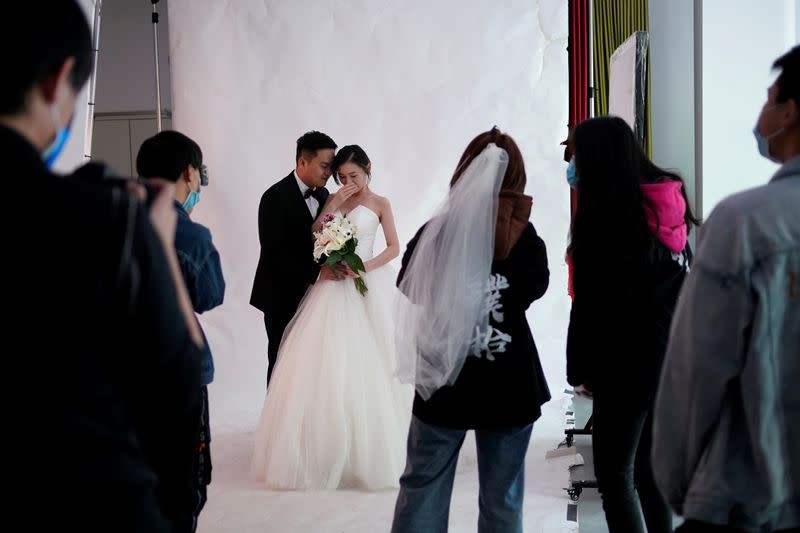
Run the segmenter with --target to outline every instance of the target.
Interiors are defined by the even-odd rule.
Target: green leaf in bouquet
[[[363,279],[363,278],[358,277],[360,278],[354,278],[354,282],[357,289],[362,296],[364,296],[368,290],[368,289]]]
[[[339,252],[333,252],[327,259],[324,264],[328,266],[332,266],[337,264],[341,262],[343,258],[341,253]]]
[[[350,268],[355,272],[365,272],[365,267],[363,262],[361,258],[356,254],[350,254],[344,258]]]

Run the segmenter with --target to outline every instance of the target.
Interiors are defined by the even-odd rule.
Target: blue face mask
[[[61,154],[69,138],[71,130],[72,119],[71,118],[66,126],[58,131],[55,138],[42,153],[42,158],[48,169],[52,169],[56,161]]]
[[[784,128],[780,128],[775,132],[767,136],[763,136],[760,132],[758,126],[760,120],[760,116],[753,130],[754,136],[756,140],[758,149],[760,155],[776,163],[781,163],[778,159],[771,155],[769,149],[769,140],[780,134]],[[762,115],[764,111],[769,111],[775,108],[779,104],[777,104],[763,110]]]
[[[187,212],[197,205],[200,199],[200,187],[198,184],[198,191],[190,191],[190,192],[183,204],[183,207]]]
[[[566,176],[568,184],[572,189],[577,188],[578,178],[575,165],[574,157],[570,159],[568,166],[566,170]]]

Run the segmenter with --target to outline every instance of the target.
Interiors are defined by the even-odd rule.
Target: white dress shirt
[[[316,217],[317,211],[318,213],[319,204],[318,200],[312,195],[304,199],[308,207],[312,217]],[[293,173],[302,194],[304,195],[309,188],[297,175],[296,170]]]

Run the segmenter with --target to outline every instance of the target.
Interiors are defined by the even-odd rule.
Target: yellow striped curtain
[[[608,98],[609,62],[612,54],[631,34],[637,31],[649,31],[648,0],[593,0],[593,52],[595,116],[607,115],[608,109]],[[645,151],[651,157],[650,94],[650,58],[648,52],[646,71],[647,78],[646,82]]]

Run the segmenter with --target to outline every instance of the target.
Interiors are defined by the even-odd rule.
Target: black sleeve
[[[567,381],[570,385],[575,387],[584,384],[588,384],[590,380],[586,357],[588,348],[583,341],[588,338],[581,333],[586,329],[583,323],[585,316],[581,307],[577,301],[573,301],[571,310],[567,336],[567,347],[566,345],[567,359],[566,369],[567,375]]]
[[[399,287],[405,275],[406,269],[413,255],[416,245],[425,226],[422,226],[409,242],[401,260],[401,267],[395,284]]]
[[[279,261],[282,256],[282,251],[284,247],[284,237],[286,217],[281,201],[281,196],[278,189],[270,189],[263,194],[259,205],[258,218],[258,224],[259,240],[261,248],[260,255],[260,264],[266,267],[269,272],[273,272],[281,266]]]
[[[549,284],[549,272],[545,242],[538,236],[533,225],[528,223],[506,261],[514,264],[512,283],[515,289],[515,296],[525,308],[545,294]]]
[[[592,359],[602,356],[602,351],[598,349],[598,344],[623,326],[620,322],[624,310],[630,310],[633,298],[639,285],[636,274],[642,269],[632,266],[631,260],[620,256],[617,251],[608,249],[599,242],[591,251],[585,252],[581,259],[573,257],[574,272],[573,277],[574,296],[567,335],[567,380],[570,385],[577,386],[583,384],[591,386],[596,365]],[[626,330],[635,329],[629,324]]]
[[[175,523],[182,523],[191,518],[195,505],[195,494],[192,476],[194,455],[198,446],[201,405],[201,351],[191,340],[177,301],[176,290],[166,262],[163,246],[151,225],[145,208],[140,208],[135,219],[133,254],[135,268],[139,273],[131,319],[136,333],[136,345],[132,352],[138,360],[132,361],[131,367],[140,377],[140,401],[136,404],[137,436],[146,459],[157,475],[157,492],[162,511],[166,517]]]

